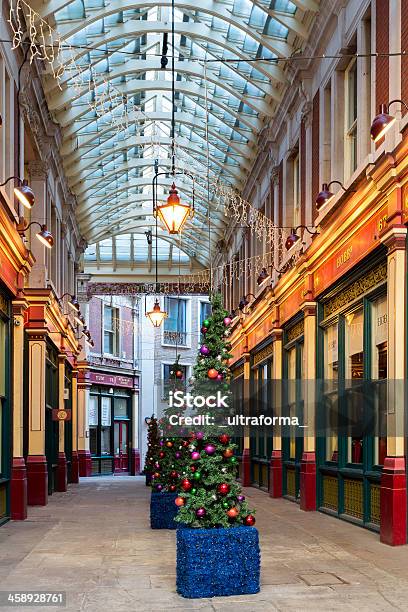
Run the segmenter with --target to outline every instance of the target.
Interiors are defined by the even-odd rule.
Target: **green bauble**
[[[191,496],[192,495],[196,495],[197,491],[197,489],[193,487],[190,491]]]
[[[228,509],[230,505],[227,501],[224,501],[222,504],[223,508]]]
[[[211,322],[207,319],[205,319],[202,324],[202,326],[208,328],[208,327],[210,323]]]
[[[201,472],[198,471],[194,473],[193,477],[195,480],[199,480],[201,477]]]
[[[230,462],[234,464],[237,462],[237,457],[233,456],[230,458]]]

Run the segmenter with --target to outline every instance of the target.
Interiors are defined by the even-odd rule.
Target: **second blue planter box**
[[[176,529],[177,524],[174,520],[178,510],[175,501],[178,493],[160,492],[151,492],[150,513],[151,529]]]

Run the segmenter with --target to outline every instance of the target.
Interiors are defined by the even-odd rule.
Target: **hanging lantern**
[[[171,234],[177,234],[180,232],[188,217],[192,218],[194,213],[194,208],[189,205],[182,203],[176,189],[175,183],[173,183],[166,204],[158,204],[156,208],[156,213],[164,224],[167,230]]]
[[[159,302],[157,298],[156,298],[154,306],[152,311],[146,312],[146,315],[150,320],[154,327],[158,328],[158,326],[159,328],[166,317],[168,316],[167,312],[161,310]]]

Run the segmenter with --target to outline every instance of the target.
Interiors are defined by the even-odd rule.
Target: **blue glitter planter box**
[[[178,493],[162,492],[151,492],[150,513],[151,529],[177,529],[177,523],[173,520],[178,511],[175,501]]]
[[[258,531],[253,527],[234,527],[215,529],[202,529],[182,528],[177,530],[177,592],[185,598],[203,598],[207,597],[252,594],[259,592],[260,588],[260,553]]]

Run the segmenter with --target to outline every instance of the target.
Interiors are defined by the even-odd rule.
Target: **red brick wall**
[[[408,4],[407,0],[404,0],[401,4],[401,50],[407,52],[407,55],[401,57],[401,96],[402,100],[408,104]],[[402,111],[404,116],[407,111],[404,106],[401,105]]]
[[[120,307],[120,320],[124,323],[121,325],[122,335],[122,346],[121,350],[126,353],[126,359],[132,359],[133,353],[133,325],[132,312],[131,308],[125,307]]]
[[[92,351],[96,353],[102,353],[102,299],[95,297],[93,297],[90,302],[89,307],[89,328],[95,345]]]
[[[385,0],[376,0],[376,53],[389,53],[389,2]],[[389,102],[389,57],[377,57],[376,60],[376,114],[380,104],[385,104]],[[403,6],[407,2],[402,2]],[[405,12],[408,10],[405,7]]]
[[[320,191],[319,166],[319,148],[320,144],[319,133],[320,107],[319,91],[318,90],[313,99],[312,112],[312,196],[313,200]],[[312,219],[314,220],[317,215],[316,207],[313,208]]]
[[[306,131],[304,122],[302,119],[300,127],[300,186],[301,208],[301,224],[305,224],[305,218],[306,196]]]

